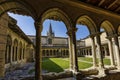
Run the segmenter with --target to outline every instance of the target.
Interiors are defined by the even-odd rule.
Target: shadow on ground
[[[61,72],[65,70],[60,66],[54,62],[49,58],[44,58],[42,63],[42,67],[43,69],[48,71],[49,72]]]

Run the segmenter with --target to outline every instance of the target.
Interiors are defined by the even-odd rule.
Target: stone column
[[[101,51],[101,45],[100,34],[99,31],[96,35],[96,40],[97,50],[98,58],[99,66],[98,71],[99,71],[98,75],[103,76],[107,75],[106,74],[106,72],[104,68],[103,57],[103,55]]]
[[[42,80],[42,74],[41,76],[42,72],[42,66],[41,68],[42,64],[42,59],[41,46],[41,36],[42,26],[39,22],[35,22],[36,34],[36,47],[35,60],[35,80]]]
[[[13,52],[13,45],[11,45],[11,50],[10,59],[10,63],[12,63],[13,59],[12,60]]]
[[[97,61],[96,52],[95,41],[94,36],[92,36],[90,35],[91,40],[92,44],[92,50],[93,62],[93,67],[97,67]]]
[[[68,33],[70,37],[70,42],[71,46],[70,44],[72,51],[71,49],[72,53],[71,52],[73,59],[73,68],[74,72],[78,72],[78,64],[77,55],[76,42],[76,34],[77,28],[73,28],[73,29],[68,31]]]
[[[100,34],[98,34],[96,35],[96,39],[97,51],[98,56],[99,66],[100,68],[104,68],[103,57],[103,55],[101,51],[101,45]]]
[[[115,51],[117,60],[117,68],[120,69],[120,53],[119,48],[118,35],[116,33],[114,36],[115,47]]]
[[[109,56],[107,54],[107,46],[104,47],[105,57]]]
[[[69,48],[69,52],[70,64],[70,70],[73,70],[73,54],[72,51],[73,53],[72,48],[72,41],[71,43],[72,39],[72,34],[68,33],[67,33],[69,37],[68,36]]]
[[[107,37],[108,41],[108,45],[109,49],[110,57],[111,66],[115,66],[115,62],[114,57],[113,50],[112,37]]]

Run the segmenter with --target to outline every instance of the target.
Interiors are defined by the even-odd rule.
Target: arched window
[[[11,37],[8,35],[7,38],[6,48],[5,59],[5,63],[9,63],[11,60],[11,53],[12,41]]]

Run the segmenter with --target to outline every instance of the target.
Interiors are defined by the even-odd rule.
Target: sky
[[[17,24],[23,31],[26,35],[35,35],[36,32],[35,29],[34,25],[34,21],[31,17],[19,15],[11,13],[8,13],[10,16],[17,20]],[[53,32],[55,33],[55,36],[60,37],[67,37],[67,33],[66,35],[67,30],[65,25],[62,21],[58,21],[50,20],[46,19],[43,23],[43,26],[42,35],[46,36],[47,34],[48,29],[49,29],[50,24],[51,22]],[[89,32],[86,26],[84,25],[76,25],[76,26],[78,29],[76,33],[76,39],[78,40],[84,38],[89,35]]]

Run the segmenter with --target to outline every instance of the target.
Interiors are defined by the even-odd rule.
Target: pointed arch
[[[76,24],[82,24],[87,26],[90,32],[90,34],[92,34],[96,33],[97,29],[96,25],[92,19],[88,16],[86,15],[82,15],[84,16],[81,16],[77,19]]]
[[[115,32],[115,30],[112,24],[112,23],[107,20],[104,20],[101,24],[101,28],[102,26],[103,30],[104,28],[108,36],[113,35]]]
[[[10,35],[8,35],[7,38],[6,48],[5,57],[5,63],[9,63],[11,59],[11,51],[12,43],[12,39]]]
[[[65,23],[67,30],[69,30],[71,25],[71,23],[70,19],[67,14],[60,9],[58,8],[51,8],[53,9],[49,9],[45,11],[42,15],[42,19],[41,22],[42,24],[45,20],[46,19],[51,19],[59,21],[63,21]]]

